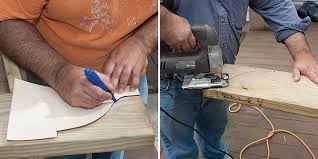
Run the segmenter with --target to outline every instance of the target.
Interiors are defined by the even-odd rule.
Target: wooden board
[[[81,154],[99,152],[104,152],[120,150],[136,149],[153,146],[155,135],[148,116],[146,112],[143,104],[139,97],[131,97],[122,99],[115,108],[114,106],[111,111],[105,116],[91,124],[83,127],[60,132],[59,133],[57,138],[52,139],[29,141],[6,141],[6,135],[11,99],[11,95],[0,95],[0,158],[21,158],[35,156],[52,156],[76,154]]]
[[[230,85],[226,88],[214,89],[208,89],[203,92],[203,96],[211,98],[216,98],[248,105],[273,109],[318,118],[318,102],[317,98],[318,94],[318,86],[316,85],[307,78],[303,76],[300,82],[293,82],[291,73],[272,70],[262,69],[251,67],[232,65],[224,65],[223,72],[229,73],[230,77],[229,81]]]
[[[2,94],[9,93],[9,89],[6,75],[4,66],[2,58],[2,54],[0,50],[0,94]]]
[[[14,84],[14,80],[15,78],[20,79],[22,79],[19,67],[16,64],[3,54],[2,53],[2,57],[6,73],[8,83],[10,91],[11,93],[13,90]]]

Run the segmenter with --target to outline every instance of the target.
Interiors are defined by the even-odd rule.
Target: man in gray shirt
[[[223,55],[223,59],[224,63],[234,64],[240,45],[239,41],[244,23],[245,23],[248,6],[263,17],[269,25],[274,33],[277,41],[285,44],[294,60],[293,71],[293,77],[294,81],[300,81],[300,74],[305,75],[318,85],[318,62],[313,56],[305,38],[304,31],[308,28],[310,21],[309,17],[302,19],[298,17],[296,10],[291,0],[202,0],[198,1],[190,0],[174,0],[173,13],[169,11],[163,6],[161,6],[161,40],[167,43],[170,47],[180,49],[187,50],[196,47],[196,41],[191,31],[191,25],[199,25],[208,24],[215,28],[218,34],[219,42]],[[160,87],[161,91],[161,107],[166,110],[169,114],[181,121],[197,128],[214,146],[226,152],[226,147],[221,138],[227,124],[227,112],[228,102],[220,100],[203,98],[201,90],[182,90],[181,86],[182,82],[182,76],[173,77],[165,74],[161,74],[161,83]],[[194,131],[177,123],[163,113],[161,113],[161,125],[160,129],[161,143],[165,151],[165,155],[167,159],[198,159],[198,146],[205,158],[222,159],[228,156],[212,148],[206,141],[199,137],[194,141]],[[161,1],[166,3],[166,0]]]

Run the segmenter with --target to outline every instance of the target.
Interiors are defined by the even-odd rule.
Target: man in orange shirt
[[[98,71],[100,76],[108,88],[113,91],[123,92],[123,89],[129,84],[133,90],[137,88],[147,65],[147,54],[156,50],[157,44],[157,0],[86,0],[76,1],[54,0],[0,0],[0,47],[8,57],[30,72],[26,76],[31,77],[34,75],[42,80],[48,85],[55,89],[64,100],[71,105],[86,108],[93,108],[101,104],[102,102],[111,98],[110,94],[105,92],[88,81],[83,73],[83,67],[89,67]]]

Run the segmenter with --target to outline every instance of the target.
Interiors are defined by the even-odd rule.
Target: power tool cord
[[[240,159],[243,159],[243,154],[245,150],[258,143],[264,141],[266,142],[267,152],[267,159],[269,159],[271,154],[270,148],[269,139],[274,136],[275,133],[286,133],[294,137],[300,141],[310,154],[311,155],[313,159],[316,159],[312,151],[306,143],[299,137],[295,134],[287,130],[279,129],[275,129],[274,125],[273,124],[260,108],[252,106],[252,108],[253,108],[258,111],[269,124],[270,125],[272,130],[269,132],[267,136],[252,142],[248,144],[241,150],[240,155]],[[241,108],[241,104],[235,103],[234,103],[229,106],[228,111],[232,113],[238,113]],[[232,108],[236,106],[238,107],[235,109]]]
[[[228,156],[232,158],[232,159],[236,159],[233,156],[226,152],[222,150],[221,150],[213,145],[213,144],[208,141],[207,137],[206,137],[199,132],[198,130],[193,127],[186,124],[180,121],[171,115],[162,108],[160,106],[160,110],[165,113],[165,114],[176,122],[184,126],[193,130],[201,137],[214,149],[222,153],[223,153]]]

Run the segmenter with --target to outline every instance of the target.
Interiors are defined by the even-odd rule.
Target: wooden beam
[[[41,140],[27,141],[7,141],[6,136],[9,113],[11,101],[11,95],[0,95],[0,158],[25,158],[35,156],[56,156],[76,154],[81,154],[122,150],[138,149],[153,146],[155,138],[155,134],[150,121],[140,97],[130,97],[121,99],[105,116],[93,123],[82,127],[59,132],[57,138]]]
[[[227,101],[240,103],[248,105],[266,108],[308,116],[318,118],[318,104],[317,100],[318,94],[318,86],[312,82],[307,78],[303,76],[302,77],[300,82],[294,82],[292,79],[292,74],[287,72],[263,69],[258,68],[234,65],[224,65],[223,72],[229,73],[230,77],[228,88],[208,89],[203,91],[203,95],[206,97],[227,100]]]
[[[20,79],[22,79],[19,67],[16,64],[3,54],[2,53],[2,57],[6,73],[10,92],[12,92],[13,91],[14,81],[15,78]]]

